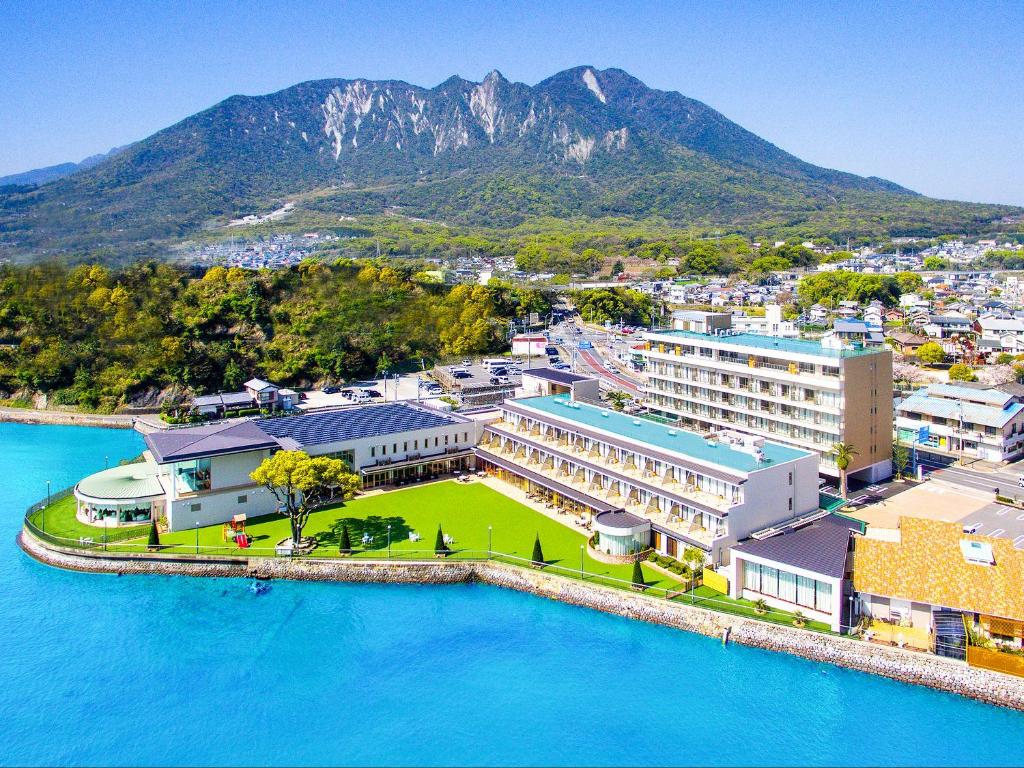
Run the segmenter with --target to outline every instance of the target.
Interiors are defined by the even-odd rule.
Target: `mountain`
[[[68,176],[79,171],[91,168],[124,150],[125,146],[113,148],[105,153],[88,156],[79,163],[67,162],[0,177],[0,187],[9,186],[37,186]]]
[[[508,81],[497,70],[478,83],[454,77],[429,90],[400,81],[326,80],[307,82],[264,96],[235,96],[163,130],[95,166],[36,188],[0,192],[0,247],[15,255],[60,254],[118,255],[158,252],[174,241],[243,214],[273,209],[288,199],[313,212],[342,215],[395,212],[469,225],[509,227],[535,216],[656,218],[679,226],[712,226],[751,232],[805,231],[842,236],[982,231],[998,218],[1021,211],[1012,207],[935,201],[880,178],[867,178],[811,165],[749,132],[706,105],[677,93],[651,89],[624,71],[583,66],[564,71],[533,86]]]

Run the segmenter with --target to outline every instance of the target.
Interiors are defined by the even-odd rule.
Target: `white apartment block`
[[[781,338],[738,332],[728,326],[728,314],[687,312],[674,315],[674,328],[644,333],[645,345],[639,352],[644,360],[646,383],[642,389],[648,406],[657,414],[676,420],[680,425],[701,431],[734,429],[819,454],[821,473],[838,476],[832,449],[837,442],[851,443],[857,452],[848,470],[851,477],[873,482],[891,476],[893,406],[892,397],[892,362],[890,350],[833,339],[825,342]]]

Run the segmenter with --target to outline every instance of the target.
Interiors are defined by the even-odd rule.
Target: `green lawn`
[[[479,483],[464,484],[451,480],[363,497],[313,513],[303,533],[319,539],[314,556],[338,556],[342,527],[348,526],[353,547],[362,550],[353,557],[387,557],[387,525],[391,525],[392,557],[431,557],[438,525],[454,539],[452,557],[484,557],[488,548],[488,526],[492,527],[492,551],[529,559],[532,555],[534,539],[539,533],[546,563],[578,571],[580,562],[580,546],[586,543],[585,535],[543,515]],[[290,534],[287,518],[277,515],[249,520],[245,528],[253,539],[254,554],[264,553]],[[593,560],[586,551],[584,567],[588,573],[629,581],[632,573],[632,565],[609,565]],[[195,532],[190,530],[163,535],[160,543],[176,545],[170,551],[190,552],[195,545]],[[199,529],[200,546],[224,548],[221,525]],[[652,586],[667,588],[674,586],[674,582],[645,567],[646,582]],[[413,543],[409,538],[410,531],[419,534],[422,540]],[[362,545],[364,532],[372,537],[372,544]],[[240,550],[231,546],[223,550],[238,554]]]
[[[55,502],[45,509],[33,513],[29,518],[31,523],[45,532],[53,536],[75,540],[85,537],[91,538],[98,542],[102,541],[105,532],[103,526],[95,526],[82,523],[76,517],[76,500],[72,494]],[[150,525],[147,523],[142,525],[117,527],[111,523],[106,532],[112,537],[123,541],[131,538],[148,536]]]
[[[694,590],[674,599],[680,602],[687,602],[725,612],[780,624],[792,625],[792,613],[772,608],[765,614],[758,614],[752,601],[744,599],[735,599],[702,585]],[[831,627],[827,624],[818,621],[808,620],[805,626],[810,629],[831,633]]]
[[[356,558],[387,557],[388,524],[391,528],[391,555],[396,558],[431,557],[438,526],[455,539],[450,557],[483,558],[487,554],[489,525],[493,552],[530,560],[535,538],[539,533],[548,570],[578,578],[581,548],[586,542],[586,534],[562,524],[479,483],[464,484],[451,480],[363,497],[313,513],[303,533],[318,540],[315,557],[338,557],[342,526],[348,526]],[[249,520],[245,528],[253,540],[253,549],[246,551],[222,540],[222,525],[199,528],[199,543],[204,554],[271,555],[277,542],[289,536],[289,524],[285,517],[275,515]],[[732,614],[791,625],[792,614],[772,609],[767,615],[758,615],[751,601],[734,599],[703,586],[675,597],[675,601],[692,603]],[[75,540],[85,535],[101,542],[104,529],[80,523],[75,517],[75,499],[70,496],[54,503],[45,510],[45,532]],[[595,561],[584,549],[584,568],[589,578],[631,581],[632,565],[610,565]],[[163,552],[193,553],[197,536],[194,529],[161,535]],[[645,584],[659,589],[679,590],[681,584],[644,564]],[[148,536],[149,525],[115,529],[119,539]],[[140,541],[112,546],[108,548],[139,551]],[[828,632],[829,626],[809,620],[807,628]],[[35,512],[29,520],[38,527],[43,521],[43,512]],[[421,535],[419,543],[409,540],[410,531]],[[364,533],[373,538],[369,544],[361,544]]]

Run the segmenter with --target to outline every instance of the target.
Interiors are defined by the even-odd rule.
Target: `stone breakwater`
[[[1024,679],[972,667],[950,659],[733,616],[682,603],[666,601],[492,561],[459,561],[277,560],[258,558],[243,560],[184,557],[177,559],[136,554],[86,553],[49,546],[23,531],[18,538],[21,546],[31,556],[47,564],[71,570],[125,574],[155,574],[389,584],[449,584],[478,582],[521,591],[579,606],[718,638],[728,629],[730,642],[794,655],[970,697],[985,702],[1024,711]]]

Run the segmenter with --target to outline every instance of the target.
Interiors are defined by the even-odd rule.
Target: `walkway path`
[[[0,407],[0,421],[39,424],[55,424],[111,427],[131,429],[137,417],[131,415],[121,414],[92,414],[69,411]]]

